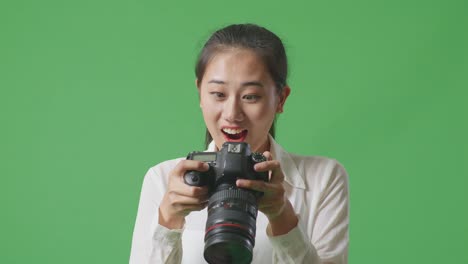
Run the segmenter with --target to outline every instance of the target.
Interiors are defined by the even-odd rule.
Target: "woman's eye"
[[[253,102],[258,100],[259,98],[260,100],[260,96],[252,94],[247,95],[243,96],[244,99],[250,102]]]
[[[217,99],[221,99],[225,97],[225,95],[223,93],[219,92],[210,92],[211,96],[212,95]]]

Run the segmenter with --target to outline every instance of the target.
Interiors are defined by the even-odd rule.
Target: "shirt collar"
[[[269,135],[270,147],[270,153],[272,154],[273,158],[279,161],[285,178],[285,181],[292,186],[301,189],[305,189],[305,184],[303,179],[295,163],[289,153],[284,150],[274,139],[271,135]],[[213,140],[209,145],[207,151],[218,151]]]

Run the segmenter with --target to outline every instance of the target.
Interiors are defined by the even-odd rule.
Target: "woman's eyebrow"
[[[265,86],[260,82],[258,81],[246,81],[248,82],[244,82],[240,85],[243,87],[250,86],[254,86],[259,87],[261,88]],[[221,80],[213,79],[208,82],[209,83],[219,84],[223,85],[227,83]]]
[[[256,86],[261,88],[265,86],[260,82],[258,81],[250,81],[242,83],[242,85],[243,87],[248,86]]]
[[[225,82],[220,80],[212,79],[214,80],[210,80],[208,83],[223,84],[225,84]]]

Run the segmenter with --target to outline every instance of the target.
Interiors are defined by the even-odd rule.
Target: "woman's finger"
[[[268,162],[268,160],[270,160],[274,159],[273,158],[271,154],[272,153],[268,151],[264,151],[266,152],[263,152],[263,154]]]
[[[182,195],[178,193],[172,192],[171,191],[168,195],[170,200],[172,204],[188,204],[186,205],[194,204],[198,204],[206,202],[208,200],[208,196],[205,194],[206,195],[194,196],[188,196]]]
[[[176,209],[182,213],[184,215],[188,215],[190,212],[195,211],[199,211],[203,209],[207,206],[208,202],[203,202],[205,203],[195,204],[180,204],[176,205]]]
[[[244,188],[253,190],[261,192],[265,192],[269,189],[268,187],[268,183],[267,183],[263,181],[256,180],[238,179],[236,182],[236,186],[240,188]]]
[[[260,163],[259,163],[255,165],[255,170],[259,172],[267,171],[271,171],[270,181],[268,182],[273,183],[282,183],[284,180],[284,176],[281,169],[281,166],[278,160],[272,160]]]
[[[257,164],[256,163],[254,167],[256,171],[260,172],[273,170],[279,167],[280,167],[280,165],[279,161],[275,160],[271,160],[269,161],[265,161]]]
[[[204,172],[209,170],[209,165],[206,163],[200,161],[190,160],[181,160],[176,166],[173,170],[171,174],[174,177],[180,177],[182,180],[183,175],[188,171],[192,171],[190,170]]]
[[[182,181],[176,181],[170,183],[169,191],[175,193],[179,195],[191,197],[199,197],[206,196],[208,193],[208,187],[206,186],[192,186],[187,184]]]

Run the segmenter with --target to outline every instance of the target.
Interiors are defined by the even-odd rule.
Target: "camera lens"
[[[255,242],[256,220],[258,210],[255,196],[249,191],[232,187],[233,188],[217,191],[209,198],[208,213],[208,217],[206,225],[204,257],[208,263],[250,263],[252,259],[252,253]]]

